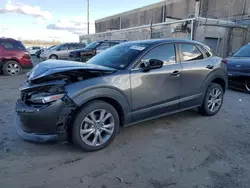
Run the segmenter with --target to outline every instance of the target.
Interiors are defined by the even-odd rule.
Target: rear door
[[[202,97],[204,91],[203,91],[202,87],[207,77],[214,68],[214,63],[210,56],[212,55],[208,53],[206,53],[202,50],[201,46],[191,43],[181,43],[177,46],[179,46],[180,55],[182,68],[181,79],[181,88],[180,103],[180,107],[181,109],[186,108],[193,106],[199,105],[201,103]]]

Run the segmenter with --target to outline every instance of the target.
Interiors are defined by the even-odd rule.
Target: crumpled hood
[[[34,80],[54,74],[67,72],[76,70],[97,71],[107,71],[112,72],[116,70],[114,69],[98,65],[82,63],[78,62],[71,61],[57,60],[48,60],[43,62],[42,62],[35,66],[32,70],[28,76],[27,81],[34,81]]]

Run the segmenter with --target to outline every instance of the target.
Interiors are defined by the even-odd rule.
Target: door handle
[[[176,77],[178,77],[180,75],[180,71],[177,71],[177,70],[173,72],[172,71],[171,76]]]
[[[213,69],[215,67],[211,65],[207,65],[206,68],[209,69]]]

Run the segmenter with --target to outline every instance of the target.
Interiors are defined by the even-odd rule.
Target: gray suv
[[[86,151],[93,151],[101,149],[111,143],[121,127],[156,118],[189,109],[198,108],[201,114],[208,116],[216,115],[222,106],[224,94],[228,83],[226,66],[219,57],[214,56],[209,48],[201,43],[187,40],[170,39],[166,40],[152,40],[128,42],[114,46],[95,56],[85,64],[78,62],[48,60],[37,65],[28,76],[26,82],[21,88],[21,98],[16,104],[16,110],[18,114],[16,127],[19,135],[24,139],[30,141],[42,142],[69,139]]]
[[[41,60],[54,59],[69,59],[69,53],[77,49],[85,48],[86,44],[84,43],[65,43],[56,46],[48,50],[47,50],[40,54],[40,55]]]

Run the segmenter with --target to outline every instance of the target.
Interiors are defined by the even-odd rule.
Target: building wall
[[[96,29],[96,33],[103,32],[107,31],[108,28],[116,29],[116,30],[138,26],[150,24],[150,22],[155,23],[159,23],[164,22],[166,17],[181,19],[183,19],[195,14],[195,0],[167,0],[137,9],[126,12],[108,17],[102,19],[96,20],[95,25]],[[201,4],[200,10],[202,17],[214,18],[237,19],[250,19],[250,0],[200,0]]]
[[[181,19],[186,18],[190,15],[194,15],[194,11],[195,1],[193,0],[167,0],[144,7],[126,12],[116,15],[115,15],[95,21],[96,34],[97,33],[101,32],[105,32],[108,28],[112,28],[117,30],[122,28],[123,29],[137,26],[146,25],[151,23],[159,23],[164,22],[166,17],[171,17]]]
[[[246,19],[250,19],[250,0],[202,0],[201,5],[202,5],[201,9],[202,11],[201,16],[205,17],[214,18],[218,18],[241,19],[241,18]]]

